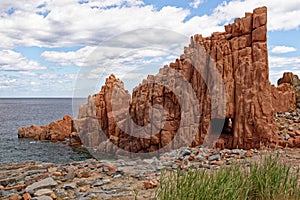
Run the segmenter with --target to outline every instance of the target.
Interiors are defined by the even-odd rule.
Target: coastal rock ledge
[[[68,117],[45,126],[40,127],[34,126],[19,129],[19,137],[26,137],[38,139],[48,139],[52,141],[59,141],[70,137],[73,144],[82,144],[88,147],[96,148],[101,152],[111,152],[115,154],[121,154],[125,152],[138,153],[144,153],[155,152],[162,149],[167,150],[181,147],[182,145],[197,146],[205,143],[207,134],[214,134],[215,126],[219,126],[218,122],[222,116],[218,111],[223,109],[225,114],[225,123],[222,123],[221,134],[215,146],[221,149],[226,148],[231,149],[235,148],[252,149],[259,148],[263,145],[273,147],[283,147],[289,143],[279,139],[275,118],[275,114],[287,112],[296,109],[296,92],[293,86],[294,82],[286,78],[282,79],[278,88],[270,84],[269,77],[267,38],[267,7],[256,8],[252,13],[246,13],[244,17],[235,19],[234,23],[225,26],[225,32],[217,32],[208,37],[197,34],[191,37],[190,45],[184,48],[184,54],[174,62],[161,68],[157,75],[149,75],[145,81],[133,90],[132,97],[124,88],[124,83],[113,75],[108,77],[105,84],[99,93],[89,96],[88,103],[80,107],[78,119],[72,119]],[[216,108],[212,106],[215,100],[211,96],[208,85],[214,85],[216,80],[210,73],[205,77],[195,68],[199,67],[208,73],[212,67],[211,63],[215,63],[225,88],[226,103],[225,108]],[[167,113],[163,124],[155,134],[151,131],[157,128],[150,124],[151,133],[144,129],[132,131],[136,125],[143,127],[149,125],[152,117],[157,115],[154,105],[162,106]],[[178,73],[185,78],[196,94],[197,101],[193,101],[190,94],[179,79]],[[189,125],[195,115],[193,107],[198,104],[201,114],[197,120],[197,128]],[[173,83],[173,88],[169,89],[159,83],[167,79]],[[150,137],[137,137],[129,133],[137,132]],[[176,94],[170,89],[179,89],[183,92]],[[180,97],[186,97],[184,104],[180,104]],[[114,95],[119,95],[118,103],[114,102]],[[293,143],[288,146],[298,147],[298,143]],[[217,89],[215,93],[221,93]]]
[[[74,121],[69,115],[65,115],[64,114],[63,119],[52,122],[49,124],[42,126],[32,125],[28,127],[20,127],[18,131],[18,137],[21,138],[32,138],[36,140],[48,140],[52,142],[61,142],[67,140],[65,139],[69,139],[70,143],[68,144],[71,145],[77,146],[82,145],[77,132],[72,132],[72,129]]]

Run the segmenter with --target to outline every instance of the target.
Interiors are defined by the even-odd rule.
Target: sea
[[[54,163],[66,163],[84,160],[92,157],[87,150],[82,147],[71,147],[65,144],[59,142],[55,143],[44,141],[36,141],[32,139],[18,139],[18,128],[22,126],[29,126],[33,124],[40,125],[44,125],[56,120],[61,119],[66,114],[72,116],[72,98],[5,98],[0,99],[0,163],[21,162],[31,160]]]

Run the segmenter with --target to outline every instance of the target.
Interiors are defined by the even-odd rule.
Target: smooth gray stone
[[[208,157],[208,161],[220,160],[221,158],[219,154],[215,154],[217,155],[212,155]]]
[[[54,192],[50,189],[41,189],[37,190],[34,194],[34,196],[38,197],[41,196],[50,195]]]
[[[32,200],[53,200],[51,197],[47,196],[41,196],[39,197],[34,197],[30,199]]]
[[[49,177],[49,178],[44,179],[40,181],[34,183],[28,186],[25,190],[27,192],[31,194],[32,194],[36,191],[40,189],[47,188],[52,188],[56,186],[57,184],[57,183],[53,178]]]

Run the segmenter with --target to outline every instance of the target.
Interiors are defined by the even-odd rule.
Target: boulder
[[[26,186],[25,192],[32,194],[33,194],[37,191],[41,189],[47,189],[55,187],[57,184],[57,182],[51,178],[47,178],[42,180],[41,180],[32,184],[27,187]]]

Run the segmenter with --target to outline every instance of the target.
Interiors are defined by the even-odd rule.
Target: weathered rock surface
[[[241,148],[245,149],[258,148],[263,144],[275,146],[279,144],[274,115],[278,112],[285,112],[295,108],[295,92],[289,84],[283,84],[276,88],[269,83],[269,74],[267,44],[267,7],[256,8],[252,13],[246,13],[245,17],[236,19],[233,23],[225,26],[225,32],[214,32],[211,37],[203,37],[198,34],[192,37],[189,46],[184,48],[184,54],[174,62],[161,68],[157,75],[150,75],[137,87],[133,90],[132,97],[124,88],[124,83],[113,75],[108,77],[100,92],[88,97],[88,103],[80,107],[79,115],[77,120],[68,119],[66,123],[60,125],[68,137],[71,137],[71,143],[75,145],[83,144],[100,152],[116,154],[162,152],[183,146],[214,145],[213,139],[221,134],[215,147],[222,148]],[[27,128],[20,128],[18,137],[34,137],[38,139],[51,138],[55,141],[65,138],[57,134],[50,134],[52,129],[59,130],[57,123],[43,127],[34,126]]]
[[[269,76],[267,42],[267,10],[265,6],[254,10],[253,14],[247,12],[245,17],[237,19],[231,24],[225,26],[225,32],[213,33],[211,37],[204,38],[200,35],[192,36],[190,45],[184,49],[184,53],[176,62],[162,68],[157,75],[148,77],[143,83],[134,89],[131,100],[129,93],[125,90],[122,82],[113,75],[109,77],[99,93],[89,97],[87,105],[81,106],[77,124],[77,129],[86,146],[98,147],[99,151],[120,153],[123,151],[144,153],[160,150],[164,147],[168,148],[177,148],[184,144],[196,146],[204,143],[207,135],[212,133],[219,124],[211,120],[219,121],[221,117],[222,107],[212,107],[215,100],[211,94],[211,85],[217,85],[216,78],[208,72],[216,65],[224,85],[226,93],[225,125],[217,145],[221,148],[259,148],[261,144],[278,144],[278,137],[275,124],[274,115],[278,112],[284,112],[295,107],[294,90],[288,85],[283,85],[276,88],[269,83]],[[180,98],[191,95],[180,79],[178,73],[185,78],[196,94],[197,102],[190,98],[185,98],[185,104],[181,104]],[[161,105],[167,113],[164,121],[155,122],[156,118],[162,120],[153,105]],[[200,119],[193,117],[198,114],[187,108],[199,106]],[[201,121],[196,128],[188,123],[195,119]],[[175,82],[171,87],[163,87],[167,79]],[[175,90],[181,87],[181,95],[176,94]],[[146,137],[135,137],[133,133],[138,133]],[[220,88],[212,87],[218,94]],[[144,128],[150,124],[150,130]],[[143,128],[138,129],[135,124]],[[210,58],[205,55],[210,54]]]
[[[272,89],[273,103],[273,107],[276,113],[280,113],[288,111],[292,109],[295,109],[296,105],[295,100],[296,99],[295,92],[294,88],[290,85],[286,83],[282,83],[284,84],[280,84],[276,89],[276,87],[272,85]]]
[[[41,196],[45,196],[50,195],[54,192],[50,189],[41,189],[37,190],[34,194],[34,196],[40,197]]]
[[[286,72],[282,75],[284,76],[278,80],[278,86],[285,85],[283,84],[288,84],[292,86],[294,89],[296,93],[295,99],[296,97],[297,108],[299,108],[300,110],[300,80],[298,76],[293,74],[292,72]]]
[[[36,140],[49,140],[53,142],[63,141],[68,138],[73,138],[77,135],[76,134],[72,134],[72,119],[69,115],[65,115],[62,120],[58,120],[50,123],[50,124],[42,126],[33,125],[29,127],[20,127],[18,131],[18,137],[21,138],[33,138]]]
[[[35,193],[35,192],[39,191],[39,193],[41,193],[40,189],[46,189],[55,187],[57,184],[57,182],[51,178],[48,178],[41,180],[32,184],[27,187],[26,187],[25,191],[31,194]],[[41,195],[37,195],[35,196],[39,196]]]
[[[38,196],[40,197],[35,197],[31,199],[33,200],[52,200],[54,199],[48,196]]]

